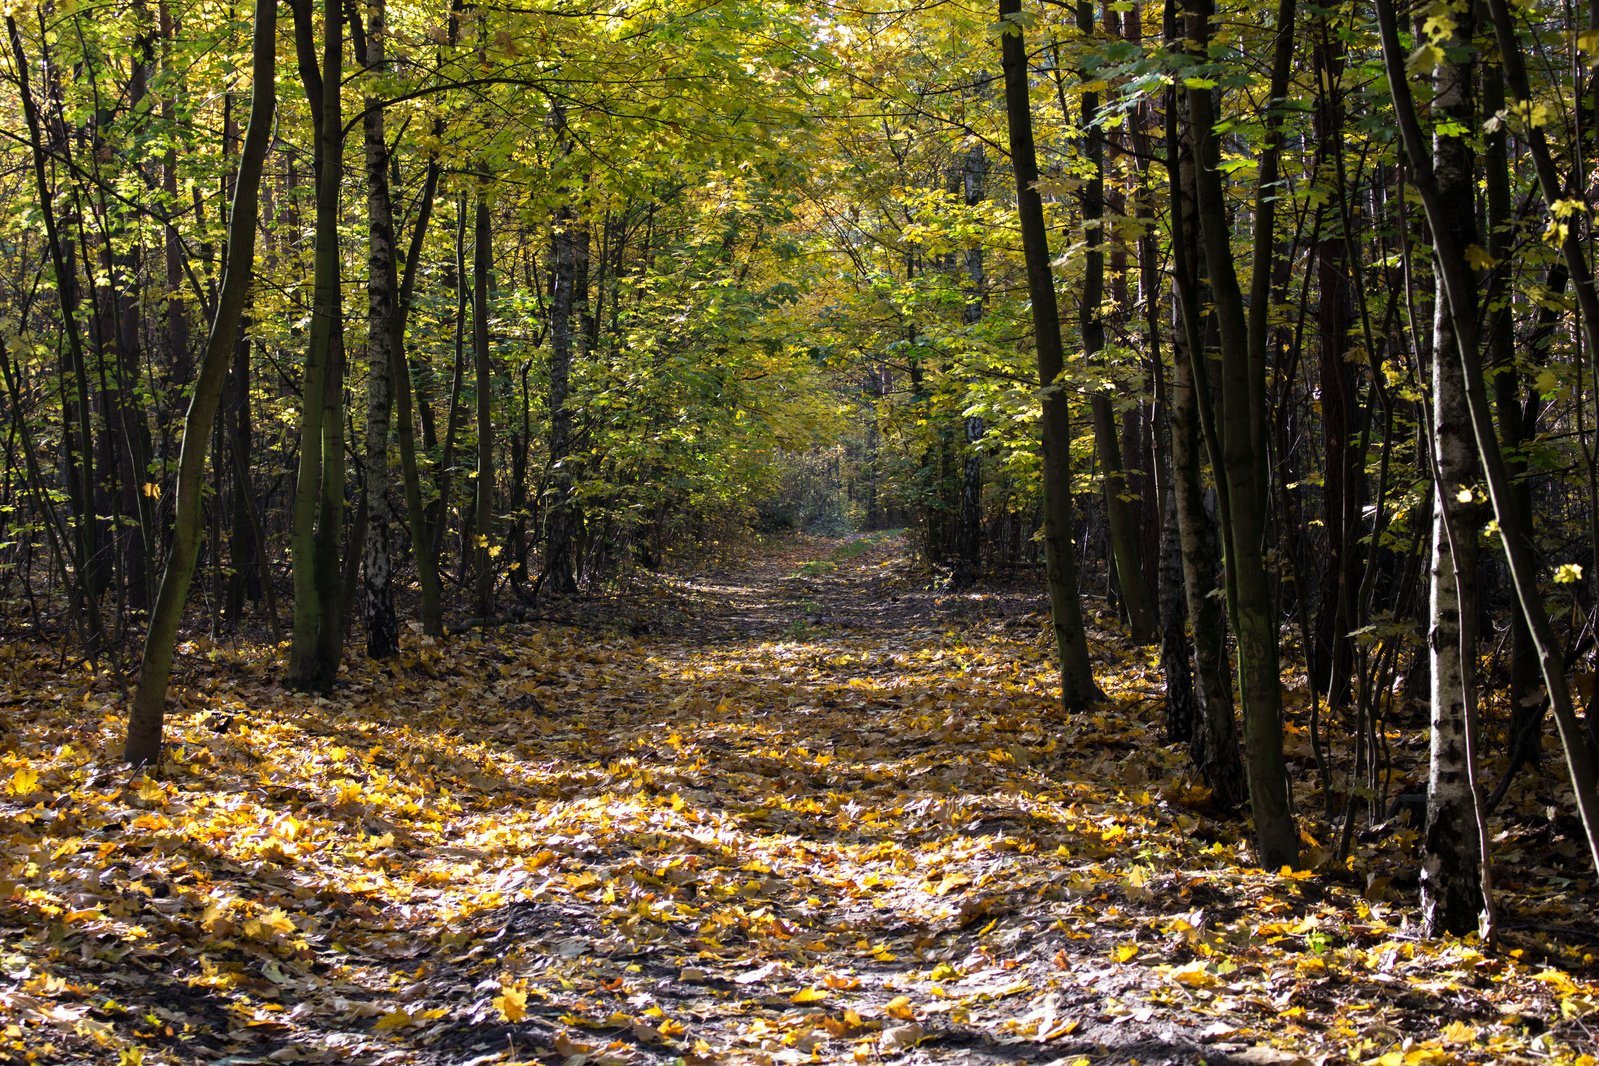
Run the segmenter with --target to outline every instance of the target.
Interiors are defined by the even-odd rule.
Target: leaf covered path
[[[1160,744],[1156,674],[1100,640],[1112,702],[1100,713],[1067,719],[1057,709],[1038,599],[1022,592],[936,593],[921,587],[892,538],[790,542],[733,571],[649,583],[565,618],[408,650],[391,668],[361,664],[331,700],[308,699],[278,689],[273,648],[191,645],[183,667],[173,749],[160,780],[132,780],[111,761],[123,703],[110,679],[87,671],[61,676],[48,650],[12,643],[0,655],[10,706],[0,797],[0,1059],[49,1062],[635,1063],[702,1062],[1176,1062],[1590,1062],[1597,987],[1579,975],[1592,958],[1484,957],[1468,944],[1418,942],[1404,902],[1369,900],[1337,880],[1251,870],[1238,825],[1207,814],[1179,748]]]

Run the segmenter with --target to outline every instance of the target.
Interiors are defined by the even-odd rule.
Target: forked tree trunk
[[[303,84],[315,118],[317,144],[314,290],[311,328],[304,364],[300,426],[301,449],[294,499],[291,557],[295,602],[287,681],[294,688],[322,693],[331,689],[337,673],[343,637],[340,604],[343,578],[340,555],[343,519],[342,347],[338,217],[343,147],[339,85],[342,79],[342,20],[339,0],[327,0],[324,15],[322,67],[318,71],[311,29],[310,0],[295,3],[296,41]]]

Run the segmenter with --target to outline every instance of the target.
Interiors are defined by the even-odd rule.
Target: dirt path
[[[515,880],[516,902],[496,916],[517,946],[506,972],[547,988],[550,958],[571,955],[568,980],[590,992],[579,1011],[570,996],[551,995],[546,1039],[575,1054],[716,1061],[931,1060],[994,1061],[1197,1062],[1210,1019],[1173,1021],[1130,992],[1145,983],[1109,964],[1114,943],[1082,872],[1115,879],[1093,861],[1138,858],[1114,813],[1098,811],[1099,787],[1071,782],[1062,732],[1084,733],[1080,755],[1131,750],[1146,737],[1103,721],[1068,732],[1056,708],[1037,595],[1012,590],[953,595],[929,590],[893,537],[791,542],[736,569],[661,584],[641,602],[633,590],[626,627],[636,633],[543,698],[552,717],[571,707],[601,774],[575,800],[605,799],[619,834],[587,851],[547,851],[549,866]],[[669,1045],[655,1045],[648,1026],[619,1024],[643,1008],[685,1028]],[[1160,878],[1146,866],[1137,896],[1151,902]],[[604,900],[606,885],[624,885],[630,902]],[[473,1031],[458,1037],[484,1053],[493,1047]],[[431,1038],[441,1050],[458,1036],[436,1027]],[[1191,894],[1172,883],[1174,901]]]
[[[892,538],[788,542],[739,568],[681,579],[651,579],[611,597],[547,607],[564,619],[411,650],[389,668],[359,662],[333,700],[311,700],[278,690],[273,648],[192,648],[165,780],[130,782],[101,755],[115,741],[114,697],[103,688],[38,709],[39,799],[19,796],[0,809],[13,849],[0,916],[0,1023],[0,1055],[46,1062],[552,1064],[907,1062],[1113,1064],[1289,1062],[1320,1047],[1370,1060],[1395,1049],[1446,1048],[1445,1024],[1456,1021],[1484,1039],[1503,1031],[1505,997],[1564,1037],[1557,993],[1498,961],[1418,953],[1400,914],[1313,878],[1248,871],[1236,824],[1210,818],[1179,750],[1159,744],[1153,670],[1103,648],[1111,705],[1067,721],[1058,710],[1040,601],[1024,591],[945,594],[924,588]],[[107,717],[85,731],[82,708],[102,699]]]

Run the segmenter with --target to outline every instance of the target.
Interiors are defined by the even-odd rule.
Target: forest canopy
[[[1420,930],[1499,943],[1493,852],[1535,810],[1576,896],[1591,903],[1599,851],[1594,609],[1599,599],[1599,297],[1594,280],[1592,161],[1599,151],[1599,22],[1546,0],[1253,6],[1221,0],[778,3],[743,0],[402,4],[385,1],[28,0],[7,6],[0,83],[0,606],[8,638],[96,679],[123,731],[117,764],[159,779],[197,648],[250,641],[288,692],[335,701],[365,671],[396,668],[705,566],[762,537],[857,537],[811,563],[820,578],[904,531],[918,589],[978,603],[996,587],[1037,595],[1054,710],[1075,729],[1124,697],[1127,648],[1140,648],[1160,689],[1152,730],[1186,761],[1180,794],[1219,819],[1239,819],[1254,868],[1352,878],[1360,842],[1414,813]],[[6,772],[20,804],[38,777],[11,739]]]

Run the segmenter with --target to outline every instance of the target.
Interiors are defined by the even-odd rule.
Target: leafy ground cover
[[[5,723],[0,785],[0,1060],[56,1063],[742,1063],[855,1062],[1593,1064],[1597,1010],[1591,884],[1550,850],[1540,782],[1517,801],[1530,815],[1503,827],[1501,849],[1556,856],[1552,867],[1517,866],[1506,880],[1506,911],[1522,916],[1494,956],[1469,941],[1421,942],[1403,875],[1414,830],[1367,835],[1348,869],[1325,873],[1252,869],[1240,825],[1209,812],[1180,749],[1159,742],[1159,677],[1148,662],[1095,632],[1111,702],[1098,714],[1067,718],[1056,709],[1038,597],[1002,588],[957,596],[923,589],[891,538],[861,548],[832,541],[789,541],[731,571],[649,580],[607,599],[565,605],[561,617],[432,645],[414,638],[394,665],[358,664],[332,700],[290,695],[277,686],[277,649],[243,644],[185,646],[171,754],[160,777],[131,779],[114,761],[125,699],[112,679],[21,641],[0,647]]]

